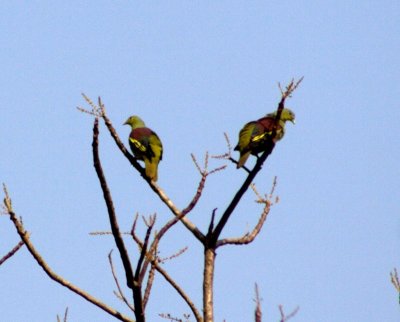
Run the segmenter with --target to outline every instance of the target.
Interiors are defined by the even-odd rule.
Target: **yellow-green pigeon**
[[[240,157],[236,167],[239,168],[243,166],[251,154],[256,156],[261,152],[265,151],[267,139],[270,138],[273,132],[277,111],[267,114],[265,117],[261,118],[256,121],[252,121],[244,125],[239,134],[239,141],[234,150],[239,151]],[[277,124],[275,137],[273,138],[273,142],[276,142],[284,137],[285,131],[285,124],[287,120],[295,124],[295,114],[290,109],[284,108],[282,111],[281,116]]]
[[[129,137],[129,144],[132,151],[136,158],[145,162],[145,173],[148,178],[157,181],[158,177],[158,164],[162,159],[163,149],[161,141],[157,134],[149,128],[146,127],[145,124],[141,118],[137,116],[130,116],[123,125],[130,125],[132,130]]]

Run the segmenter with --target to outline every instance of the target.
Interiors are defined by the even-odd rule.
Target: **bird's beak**
[[[122,124],[124,125],[128,125],[128,121],[126,121]]]
[[[291,122],[294,124],[296,124],[296,123],[294,118]]]

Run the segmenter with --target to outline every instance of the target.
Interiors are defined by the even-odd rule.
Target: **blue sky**
[[[115,288],[107,260],[107,253],[116,246],[110,237],[89,237],[89,232],[109,229],[106,210],[92,162],[91,150],[92,118],[77,111],[76,106],[87,106],[81,95],[82,91],[94,100],[101,95],[111,119],[121,138],[128,137],[129,129],[121,125],[129,115],[139,114],[162,138],[165,154],[159,168],[159,184],[181,209],[193,197],[199,177],[190,157],[192,152],[201,160],[206,150],[215,155],[225,152],[224,132],[236,143],[238,131],[244,124],[275,109],[279,100],[278,82],[284,83],[304,75],[304,81],[287,104],[296,112],[297,125],[288,125],[285,138],[279,143],[255,181],[260,191],[269,192],[274,175],[278,176],[277,194],[281,201],[273,207],[263,230],[254,243],[245,247],[225,247],[218,250],[215,284],[215,321],[251,321],[253,317],[254,282],[259,284],[265,321],[278,321],[278,305],[283,304],[287,312],[300,305],[300,310],[294,321],[398,321],[400,313],[396,292],[390,283],[389,272],[395,267],[400,268],[399,144],[400,22],[400,3],[396,1],[220,1],[118,2],[96,1],[42,2],[9,2],[0,4],[1,75],[0,180],[8,185],[15,211],[22,217],[33,242],[51,267],[62,276],[118,309],[126,310],[111,292]],[[110,317],[49,279],[23,248],[0,268],[1,319],[5,321],[52,321],[68,307],[71,321],[113,321]],[[135,212],[146,215],[157,212],[159,226],[172,216],[120,153],[102,124],[100,131],[100,153],[119,216],[120,226],[129,231]],[[167,236],[160,250],[165,257],[186,246],[189,250],[177,260],[166,263],[165,267],[201,307],[202,249],[187,231],[178,225]],[[206,229],[213,209],[220,215],[246,175],[229,164],[228,169],[209,178],[203,197],[189,218],[202,229]],[[190,311],[170,287],[158,276],[148,310],[149,321],[165,321],[156,314],[167,313],[179,316]],[[256,223],[261,210],[250,190],[243,199],[223,235],[235,236],[245,232]],[[0,216],[0,255],[4,254],[19,241],[7,216]],[[122,280],[122,269],[114,251],[114,260]],[[210,167],[221,166],[222,160],[211,160]],[[130,243],[131,254],[135,254],[135,245]]]

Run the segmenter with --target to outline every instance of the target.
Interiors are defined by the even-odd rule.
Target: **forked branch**
[[[279,305],[279,309],[281,317],[280,318],[280,322],[286,322],[297,314],[299,310],[299,307],[296,307],[292,312],[287,315],[284,313],[283,306],[281,305]]]
[[[151,243],[151,246],[147,247],[146,238],[144,242],[138,237],[135,231],[138,217],[137,215],[132,226],[131,235],[141,250],[141,254],[144,254],[144,262],[142,266],[140,276],[140,282],[150,265],[150,269],[143,301],[143,307],[147,304],[148,299],[154,278],[154,270],[160,273],[165,279],[177,292],[187,304],[195,316],[197,322],[204,322],[199,312],[194,304],[185,292],[160,265],[160,260],[157,256],[157,248],[161,239],[164,235],[177,221],[177,217],[175,217],[166,223],[156,235]],[[180,254],[187,249],[185,248],[168,259],[170,259],[180,255]]]
[[[398,297],[399,305],[400,303],[400,280],[398,275],[397,270],[395,267],[393,272],[390,272],[391,281],[397,291],[399,296]]]
[[[213,155],[212,158],[219,159],[223,159],[228,160],[235,164],[236,166],[238,163],[238,161],[233,158],[232,155],[232,146],[228,135],[225,131],[223,134],[227,144],[227,149],[229,150],[225,153],[220,155]],[[248,173],[252,172],[244,165],[243,164],[241,168],[245,170]]]
[[[275,189],[277,181],[275,176],[273,183],[269,196],[263,197],[258,193],[253,183],[251,186],[258,198],[256,201],[257,203],[261,203],[265,205],[262,213],[257,223],[252,232],[246,234],[241,237],[235,238],[228,238],[222,239],[218,241],[216,247],[230,244],[231,245],[245,245],[253,242],[256,237],[260,232],[265,222],[270,211],[270,209],[273,204],[271,200],[273,197],[273,193]]]
[[[68,316],[68,307],[66,307],[66,309],[64,313],[64,315],[63,322],[67,322]],[[61,322],[61,318],[57,315],[57,322]]]

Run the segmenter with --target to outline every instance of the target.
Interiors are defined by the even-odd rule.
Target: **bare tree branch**
[[[211,218],[208,229],[207,236],[208,237],[212,234],[214,227],[215,218],[216,214],[217,208],[214,208],[212,212]]]
[[[165,262],[176,258],[182,255],[183,253],[187,251],[188,247],[187,246],[179,250],[175,253],[167,257],[162,258],[158,258],[158,262],[161,263],[165,263]]]
[[[253,242],[256,237],[260,232],[266,220],[270,210],[272,203],[271,201],[277,182],[276,176],[274,179],[271,190],[270,194],[264,198],[260,195],[256,189],[254,184],[251,184],[251,187],[256,195],[258,199],[255,201],[258,203],[263,203],[265,206],[256,226],[254,228],[251,233],[246,233],[244,236],[236,238],[227,238],[217,241],[217,248],[221,246],[229,244],[232,245],[244,245]]]
[[[143,297],[143,307],[146,308],[150,295],[151,291],[155,276],[155,268],[153,264],[150,268],[148,276],[147,283]]]
[[[279,102],[274,126],[270,137],[266,142],[264,151],[260,157],[258,157],[254,167],[250,172],[242,185],[236,193],[215,227],[213,231],[208,233],[204,244],[205,248],[205,255],[203,279],[203,309],[205,322],[213,322],[213,279],[215,260],[215,250],[217,247],[219,238],[223,229],[226,225],[230,217],[245,193],[262,167],[265,161],[274,149],[277,126],[287,97],[289,97],[298,86],[302,80],[302,79],[295,83],[293,79],[286,88],[286,91],[282,93],[281,101]],[[266,205],[264,213],[254,231],[254,236],[247,240],[251,241],[255,237],[261,228],[266,216],[268,213],[268,205]],[[230,151],[230,144],[228,140],[228,148]],[[246,236],[243,241],[247,241]]]
[[[259,285],[255,284],[255,292],[256,296],[255,300],[256,304],[255,315],[255,322],[262,322],[262,318],[261,303],[261,299],[260,299],[258,286]]]
[[[214,317],[213,308],[213,288],[216,248],[226,244],[246,244],[252,242],[261,230],[269,212],[271,204],[270,199],[259,196],[258,202],[266,204],[257,224],[251,232],[239,238],[228,238],[219,240],[220,236],[230,217],[250,185],[275,147],[275,140],[277,125],[284,107],[286,98],[291,97],[294,90],[298,87],[302,80],[302,78],[296,82],[292,80],[283,91],[279,83],[282,96],[277,109],[275,124],[272,130],[272,134],[261,156],[257,158],[256,164],[251,171],[247,170],[249,174],[214,227],[215,214],[214,210],[208,233],[204,235],[185,215],[193,209],[201,196],[205,183],[207,175],[223,169],[224,166],[208,172],[208,152],[205,157],[204,171],[201,169],[193,155],[192,156],[194,162],[201,175],[201,179],[195,195],[192,200],[186,208],[179,210],[160,187],[156,183],[145,176],[144,170],[137,161],[127,150],[121,141],[106,114],[104,106],[99,98],[98,108],[85,97],[89,104],[93,108],[91,112],[95,115],[102,117],[110,133],[120,150],[163,202],[171,211],[175,217],[166,223],[155,237],[150,246],[148,246],[149,242],[150,228],[143,243],[135,232],[137,217],[133,225],[131,233],[141,252],[134,280],[134,288],[141,289],[143,279],[149,265],[161,273],[178,292],[187,303],[195,315],[197,321],[203,321],[195,306],[181,289],[160,266],[157,251],[158,244],[165,233],[180,220],[204,246],[203,299],[203,306],[204,322],[213,322]],[[228,153],[215,158],[224,158],[235,162],[231,156],[232,147],[226,134]],[[147,303],[148,297],[153,281],[149,274],[145,294],[145,302]],[[139,305],[143,310],[143,303]],[[135,301],[136,311],[138,305]],[[144,321],[144,316],[140,321]],[[141,278],[137,279],[138,274]]]
[[[35,248],[31,242],[29,237],[29,233],[25,230],[21,222],[17,217],[15,213],[12,208],[12,203],[4,184],[4,190],[5,194],[4,203],[11,220],[13,223],[21,239],[24,243],[31,254],[40,266],[51,279],[62,285],[70,290],[114,317],[121,321],[130,322],[134,321],[125,316],[118,311],[100,301],[86,292],[71,283],[55,273],[48,265]]]
[[[111,250],[108,256],[110,266],[113,277],[118,290],[117,297],[121,299],[129,308],[132,312],[135,312],[135,310],[132,304],[129,303],[129,302],[126,298],[121,288],[116,274],[115,271],[112,259],[112,250]]]
[[[147,251],[150,235],[155,222],[155,216],[149,218],[151,219],[146,223],[147,227],[146,235],[144,241],[137,264],[135,273],[134,278],[134,282],[133,289],[134,295],[135,311],[136,317],[138,321],[145,321],[145,316],[142,293],[142,283],[146,269],[142,269],[143,262],[147,254]]]
[[[146,233],[143,245],[141,250],[140,255],[136,269],[135,276],[135,281],[140,284],[142,283],[143,277],[145,273],[145,270],[142,270],[142,266],[143,262],[144,261],[147,254],[147,252],[149,241],[150,235],[155,223],[155,217],[151,217],[150,220],[149,224],[146,226],[148,227]]]
[[[203,322],[203,319],[199,312],[190,298],[182,289],[170,276],[157,262],[153,262],[153,264],[155,268],[165,279],[178,293],[186,303],[187,303],[191,310],[194,315],[197,322]]]
[[[220,167],[209,172],[207,171],[208,157],[206,153],[204,171],[199,167],[194,156],[192,155],[193,160],[195,163],[202,177],[200,182],[196,193],[193,199],[185,209],[181,211],[179,215],[175,217],[166,223],[156,235],[150,246],[146,256],[144,256],[143,250],[148,250],[144,243],[141,241],[135,233],[135,229],[137,221],[137,216],[134,222],[132,229],[132,235],[135,241],[139,246],[142,250],[143,258],[145,258],[141,273],[142,279],[147,270],[149,264],[154,265],[154,261],[156,260],[155,251],[161,239],[168,230],[179,221],[188,213],[193,209],[200,197],[207,177],[210,174],[223,169],[225,167]],[[152,280],[149,279],[146,291],[151,289],[152,284]],[[194,306],[191,310],[197,310]],[[205,240],[205,237],[201,239]],[[155,266],[156,268],[160,266]],[[175,283],[176,287],[178,285]]]
[[[286,322],[297,314],[299,310],[299,307],[296,307],[289,315],[285,315],[284,311],[283,310],[283,306],[281,305],[279,305],[279,309],[281,317],[280,320],[280,322]]]
[[[393,272],[390,272],[391,281],[397,291],[399,295],[399,296],[398,300],[400,305],[400,282],[396,267]]]
[[[202,175],[202,176],[197,189],[195,195],[187,207],[182,210],[181,215],[185,216],[187,214],[194,208],[200,198],[205,185],[206,180],[207,176],[206,175]],[[175,218],[180,218],[180,216],[179,216]]]
[[[192,153],[192,159],[201,175],[201,179],[198,186],[196,193],[192,200],[187,207],[182,210],[179,215],[175,217],[166,223],[156,235],[154,239],[150,248],[150,252],[156,247],[160,240],[167,231],[174,225],[190,212],[195,206],[200,198],[205,185],[206,179],[209,175],[221,170],[222,170],[226,167],[224,166],[216,168],[209,172],[208,172],[207,168],[208,160],[208,153],[206,153],[204,170],[201,169],[196,160],[196,159]],[[204,244],[205,235],[200,241]]]
[[[169,275],[159,264],[159,260],[156,255],[158,245],[160,240],[168,229],[172,227],[172,223],[176,223],[178,217],[174,217],[157,233],[145,257],[145,261],[142,270],[142,275],[146,270],[147,265],[151,265],[147,284],[143,301],[143,306],[146,306],[154,277],[152,276],[152,272],[155,268],[178,293],[188,305],[192,311],[195,317],[197,322],[202,322],[203,320],[199,312],[193,303],[187,295],[183,290]],[[136,226],[137,222],[137,215],[132,226],[131,234],[134,240],[142,251],[144,248],[144,242],[140,240],[135,231]],[[169,259],[174,258],[179,255],[186,250],[186,248],[173,255],[168,258]]]
[[[137,244],[139,246],[140,250],[143,248],[143,243],[136,234],[136,227],[138,216],[138,214],[136,214],[131,230],[131,236],[132,236],[134,240]]]
[[[128,287],[132,289],[133,287],[133,281],[134,277],[132,268],[128,254],[120,232],[111,195],[103,172],[99,156],[98,145],[98,134],[99,136],[98,118],[95,118],[93,130],[93,141],[92,145],[93,149],[93,154],[94,166],[102,189],[105,202],[106,202],[111,228],[116,245],[119,251],[120,255],[124,268],[126,276],[126,282]]]
[[[24,244],[25,243],[21,240],[15,247],[0,259],[0,266],[7,260],[13,256]]]
[[[204,256],[204,261],[203,284],[203,306],[204,322],[214,322],[214,313],[213,308],[214,310],[213,299],[213,283],[214,279],[215,259],[216,254],[214,248],[208,248],[207,249],[208,245],[206,245]]]
[[[164,314],[165,313],[160,313],[159,316],[164,319],[169,320],[172,322],[190,322],[189,320],[190,316],[189,314],[185,314],[183,315],[185,319],[186,320],[183,320],[179,318],[175,317],[168,313]]]
[[[67,306],[64,314],[63,322],[67,322],[68,314],[68,308]],[[61,322],[61,320],[59,316],[57,314],[57,322]]]
[[[251,233],[246,233],[244,236],[236,238],[227,238],[219,240],[216,245],[217,248],[221,246],[228,245],[245,245],[250,243],[254,241],[254,240],[261,230],[264,224],[269,213],[271,204],[270,203],[266,203],[262,213],[257,224],[254,228]]]
[[[211,236],[210,244],[216,245],[218,239],[222,231],[229,219],[231,215],[241,199],[244,194],[260,170],[264,162],[272,151],[275,145],[272,141],[269,141],[267,148],[260,158],[258,158],[255,166],[246,179],[240,188],[235,195],[231,202],[226,209],[221,218],[217,224]]]
[[[233,158],[232,155],[232,147],[228,136],[226,132],[224,132],[224,136],[226,141],[228,150],[226,153],[219,155],[215,155],[211,156],[212,158],[219,159],[223,159],[228,160],[232,162],[237,165],[238,163],[238,161]],[[250,173],[250,170],[244,165],[242,165],[242,167],[246,172]]]

